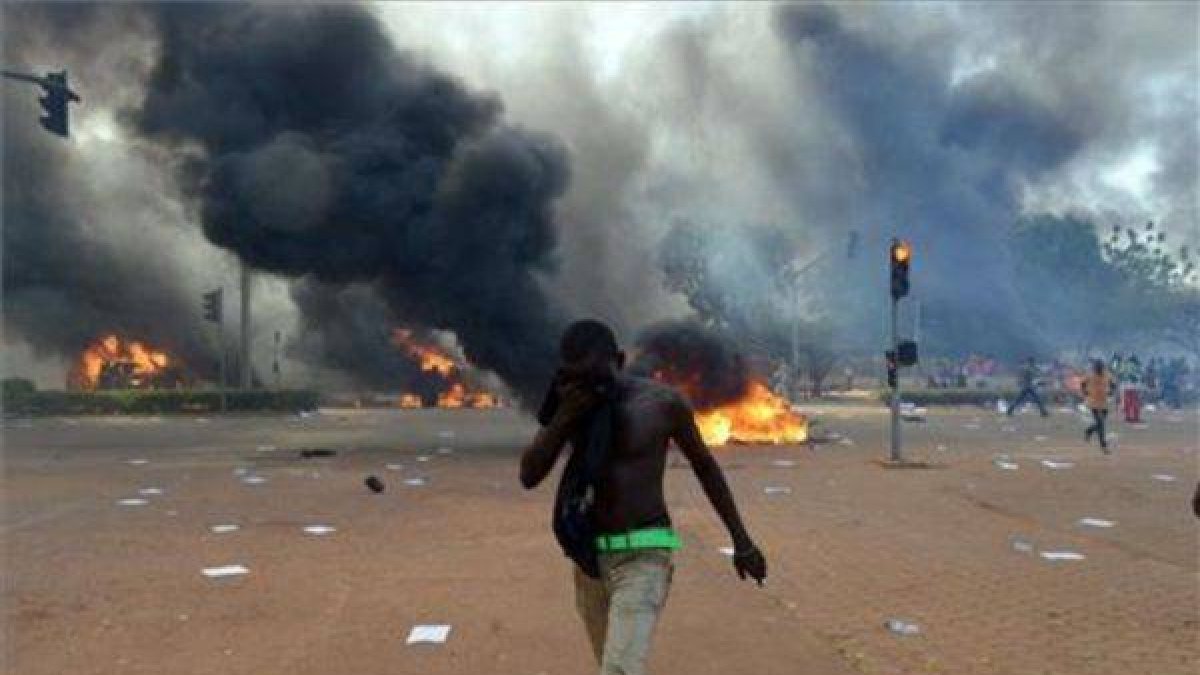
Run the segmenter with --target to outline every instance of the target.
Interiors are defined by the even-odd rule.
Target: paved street
[[[510,410],[328,411],[309,417],[54,418],[6,421],[4,505],[6,672],[34,675],[134,673],[574,674],[592,672],[583,632],[574,614],[569,572],[547,528],[552,486],[524,493],[516,482],[516,455],[532,427]],[[843,437],[811,447],[731,447],[718,451],[751,530],[768,554],[771,576],[763,590],[738,580],[720,549],[729,542],[682,458],[672,459],[667,496],[685,543],[652,662],[655,674],[1039,673],[1192,674],[1199,666],[1198,526],[1189,504],[1198,476],[1197,415],[1151,413],[1144,429],[1119,424],[1113,457],[1083,444],[1083,420],[1076,412],[1008,417],[974,409],[933,409],[927,422],[904,425],[912,457],[932,464],[928,469],[883,469],[886,417],[882,408],[833,406],[816,410],[822,431]],[[446,644],[405,646],[409,630],[418,623],[452,625]],[[208,579],[202,569],[237,564],[249,569],[244,577]],[[883,626],[891,618],[917,624],[917,635],[897,635]],[[361,483],[371,473],[387,482],[384,494],[371,494]],[[304,533],[313,524],[336,528],[323,536]],[[1083,560],[1047,560],[1055,553],[1081,553]],[[323,449],[337,454],[302,458],[300,451]],[[238,525],[233,532],[213,533],[215,525]]]

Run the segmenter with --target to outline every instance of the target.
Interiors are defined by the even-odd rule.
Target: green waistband
[[[662,548],[669,549],[678,549],[682,547],[682,542],[673,529],[664,527],[656,527],[633,530],[625,533],[599,535],[596,539],[596,547],[599,552],[613,552],[642,549]]]

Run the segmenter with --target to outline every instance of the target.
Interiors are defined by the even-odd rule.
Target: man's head
[[[618,348],[614,331],[603,323],[595,320],[581,320],[573,323],[564,331],[560,343],[560,356],[563,374],[569,377],[592,377],[598,379],[611,379],[625,364],[625,354]]]
[[[1096,375],[1100,375],[1104,373],[1105,367],[1103,361],[1099,359],[1093,360],[1093,371]]]

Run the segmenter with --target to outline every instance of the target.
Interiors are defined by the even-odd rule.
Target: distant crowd
[[[1008,380],[1015,376],[1023,389],[1031,376],[1033,385],[1042,390],[1082,395],[1081,386],[1090,369],[1090,363],[1074,364],[1058,359],[1043,363],[1007,365],[989,356],[972,355],[962,359],[939,358],[932,360],[926,371],[926,386],[930,388],[975,388],[984,389],[997,387],[1000,380]],[[1126,392],[1134,392],[1140,404],[1160,404],[1177,409],[1197,390],[1196,373],[1185,358],[1153,356],[1144,361],[1135,353],[1124,355],[1116,353],[1104,364],[1122,395],[1122,403]]]

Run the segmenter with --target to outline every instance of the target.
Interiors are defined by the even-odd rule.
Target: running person
[[[559,454],[587,412],[599,404],[594,393],[579,383],[584,377],[605,377],[615,385],[612,442],[605,467],[597,481],[592,515],[599,561],[599,578],[592,578],[575,566],[576,603],[602,675],[644,675],[653,632],[668,595],[673,571],[672,550],[680,547],[662,495],[668,443],[673,440],[689,461],[704,490],[730,534],[734,550],[733,565],[740,578],[752,577],[761,584],[766,576],[766,561],[745,529],[722,471],[700,436],[689,404],[677,391],[655,381],[621,374],[624,358],[609,327],[596,321],[579,321],[569,327],[561,340],[562,374],[557,411],[521,457],[520,477],[523,487],[533,489],[550,473]]]
[[[1105,431],[1105,422],[1108,412],[1108,400],[1112,395],[1115,386],[1106,371],[1102,361],[1096,360],[1093,364],[1093,372],[1082,381],[1081,387],[1086,400],[1086,404],[1092,414],[1094,423],[1085,430],[1085,441],[1090,441],[1092,434],[1097,434],[1101,448],[1105,453],[1109,453]]]

